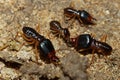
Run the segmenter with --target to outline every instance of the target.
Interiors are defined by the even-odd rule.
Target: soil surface
[[[120,48],[120,14],[120,0],[0,0],[0,80],[120,80]],[[62,27],[70,29],[69,30],[72,38],[78,36],[78,35],[87,33],[88,34],[92,34],[96,35],[93,37],[97,40],[100,40],[103,35],[107,35],[106,43],[108,43],[113,49],[111,55],[107,56],[107,58],[104,56],[98,56],[96,53],[91,65],[89,65],[91,62],[92,56],[89,52],[86,56],[78,52],[72,47],[68,47],[62,38],[57,37],[52,34],[50,30],[50,26],[49,24],[51,20],[56,20],[60,22]],[[36,26],[40,27],[39,28],[39,34],[43,35],[46,38],[50,39],[56,51],[56,56],[60,59],[60,63],[59,65],[55,65],[52,63],[47,63],[39,57],[39,59],[37,63],[36,58],[34,46],[28,45],[29,44],[25,41],[20,33],[21,33],[24,26],[27,26],[36,29]],[[72,25],[68,27],[69,23],[65,23],[65,19],[63,14],[66,7],[72,7],[77,10],[85,10],[90,13],[93,17],[97,19],[96,24],[97,25],[80,25],[78,21],[76,20],[74,21]]]

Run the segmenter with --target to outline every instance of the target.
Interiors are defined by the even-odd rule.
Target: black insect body
[[[56,36],[60,36],[66,41],[64,42],[69,41],[70,35],[70,33],[68,29],[66,28],[62,28],[59,22],[57,21],[51,21],[50,24],[50,29],[54,35],[55,33]]]
[[[50,40],[45,38],[45,37],[41,35],[32,28],[28,27],[23,27],[23,38],[30,44],[34,44],[36,50],[40,52],[40,56],[41,54],[45,57],[43,58],[46,58],[52,62],[54,63],[58,63],[59,61],[58,57],[55,56],[55,52],[56,53],[54,48]],[[38,57],[38,53],[36,53],[37,58]]]
[[[41,53],[43,53],[42,56],[43,56],[50,60],[51,62],[56,63],[60,62],[58,58],[58,57],[55,56],[55,52],[56,53],[54,48],[50,40],[49,39],[45,39],[44,41],[38,44],[38,48]]]
[[[76,10],[72,8],[68,8],[70,7],[64,9],[64,14],[67,18],[68,17],[70,18],[67,20],[76,19],[81,23],[85,24],[86,25],[91,25],[95,24],[96,19],[91,16],[87,11],[83,10]]]
[[[106,43],[105,42],[101,42],[94,39],[88,34],[83,34],[79,35],[79,36],[75,38],[71,38],[70,40],[70,44],[74,47],[76,47],[74,48],[78,51],[90,50],[88,49],[94,50],[94,51],[103,55],[110,55],[111,51],[112,51],[112,47]]]

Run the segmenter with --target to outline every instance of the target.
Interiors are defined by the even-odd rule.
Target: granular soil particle
[[[120,80],[120,48],[119,50],[120,44],[120,35],[119,37],[120,31],[120,1],[118,0],[0,0],[0,50],[1,48],[0,55],[0,80]],[[93,64],[89,65],[92,55],[90,54],[84,56],[78,52],[73,48],[67,46],[61,38],[58,38],[53,35],[50,30],[49,22],[53,20],[58,20],[61,24],[61,26],[65,28],[69,28],[71,35],[71,37],[75,37],[81,34],[87,33],[92,34],[90,33],[95,34],[95,39],[99,40],[101,36],[106,34],[107,38],[106,43],[107,43],[112,46],[113,50],[110,56],[106,59],[105,60],[104,56],[100,56],[100,58],[99,58],[96,53],[94,59]],[[25,26],[31,27],[35,29],[36,25],[40,25],[40,34],[51,40],[53,44],[56,51],[56,56],[58,56],[61,62],[61,64],[57,66],[51,63],[50,64],[46,64],[43,60],[39,59],[39,64],[38,64],[34,61],[36,60],[33,47],[28,45],[26,41],[19,35],[18,34],[17,41],[13,38],[16,36],[17,32],[21,32],[24,25]],[[88,11],[91,15],[97,19],[96,24],[97,25],[90,25],[87,27],[83,26],[82,28],[76,19],[72,25],[73,26],[67,27],[69,25],[64,22],[64,20],[63,9],[70,6],[70,5],[74,5],[72,6],[77,10],[84,10]],[[25,41],[25,45],[19,50],[21,43],[24,43]],[[18,68],[12,67],[11,66],[11,61],[14,65],[18,66]],[[14,64],[17,63],[19,64]]]

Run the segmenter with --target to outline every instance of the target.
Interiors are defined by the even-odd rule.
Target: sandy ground
[[[0,0],[0,50],[1,48],[0,55],[0,80],[120,80],[120,51],[119,46],[120,48],[120,35],[119,37],[120,31],[120,0]],[[62,27],[67,27],[69,25],[64,22],[63,9],[70,6],[71,2],[74,3],[74,8],[77,10],[85,10],[92,14],[97,20],[96,25],[91,25],[87,27],[81,27],[77,21],[76,20],[70,28],[69,26],[70,34],[71,32],[71,37],[75,37],[81,34],[87,33],[92,34],[90,33],[96,34],[95,39],[99,40],[101,36],[106,34],[107,38],[106,43],[107,43],[112,46],[113,50],[110,56],[109,55],[107,60],[102,55],[99,59],[97,55],[95,55],[94,62],[92,65],[88,66],[90,62],[90,60],[92,56],[91,54],[84,56],[83,55],[79,53],[73,48],[68,47],[61,38],[58,38],[53,35],[50,30],[49,22],[53,20],[57,20],[61,23]],[[33,47],[28,45],[25,41],[19,34],[17,38],[15,38],[19,41],[16,41],[14,37],[16,36],[17,32],[21,32],[24,25],[25,26],[36,28],[37,25],[40,25],[40,34],[51,40],[53,44],[56,51],[56,55],[58,56],[61,61],[61,65],[55,66],[54,64],[50,63],[51,64],[46,64],[43,60],[39,59],[39,64],[36,64],[36,60]],[[20,50],[19,49],[22,43],[26,43]]]

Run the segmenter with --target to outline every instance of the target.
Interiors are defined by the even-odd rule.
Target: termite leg
[[[106,42],[107,36],[108,35],[103,35],[100,40],[102,42]],[[106,53],[101,53],[105,56],[104,57],[105,60],[110,59],[104,54]]]
[[[39,34],[40,30],[40,24],[37,24],[35,29]]]
[[[68,23],[68,27],[70,27],[74,22],[76,17],[77,16],[73,14],[70,18],[66,19],[65,14],[64,17],[64,22]]]
[[[0,51],[1,51],[9,46],[9,44],[5,44],[4,46],[0,47]],[[18,37],[18,32],[15,37],[14,39],[14,36],[12,40],[19,41],[15,39]]]
[[[8,44],[3,45],[5,46],[0,47],[0,51],[1,51],[9,46]]]
[[[75,22],[75,18],[77,16],[75,16],[73,17],[72,17],[71,21],[69,23],[68,27],[69,27]]]
[[[39,44],[39,42],[36,42],[35,45],[35,54],[37,63],[38,63],[39,55],[37,47]]]
[[[92,58],[90,62],[90,66],[92,64],[95,56],[95,52],[94,54],[95,50],[92,50]]]
[[[70,8],[74,8],[75,6],[75,2],[71,1],[69,6]]]
[[[93,33],[90,34],[93,39],[95,38],[93,37],[97,36]]]
[[[108,35],[105,35],[101,37],[100,41],[102,42],[106,42],[107,36]]]
[[[19,42],[21,42],[17,40],[18,34],[20,33],[22,37],[26,40],[28,44],[34,44],[35,42],[32,38],[28,38],[21,32],[17,32],[17,33],[14,39]],[[25,45],[25,41],[24,43],[23,42],[18,50],[19,51],[23,46],[24,45]]]
[[[18,32],[17,32],[14,38],[14,40],[19,42],[17,39],[19,33],[22,35],[23,35],[22,32]]]

